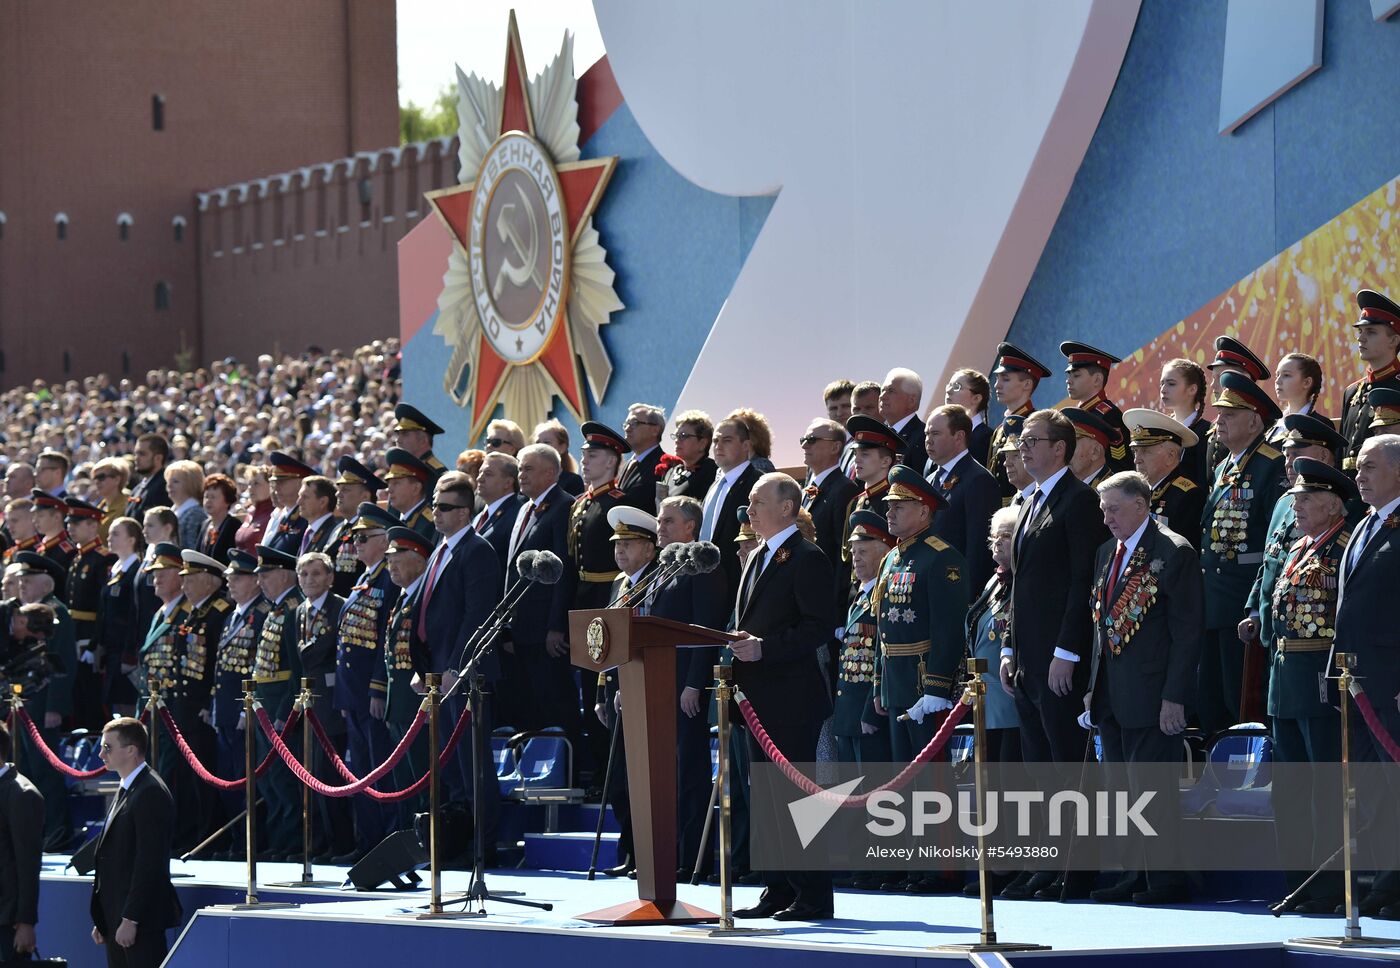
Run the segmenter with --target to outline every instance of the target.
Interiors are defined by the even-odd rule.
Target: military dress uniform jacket
[[[336,651],[337,633],[344,600],[328,591],[320,608],[313,613],[310,602],[304,599],[297,607],[295,618],[297,633],[297,648],[303,677],[309,679],[314,697],[313,708],[328,733],[335,734],[345,731],[344,721],[335,709],[333,696],[336,680]]]
[[[1274,505],[1263,560],[1246,602],[1245,614],[1258,616],[1260,638],[1258,645],[1271,649],[1276,635],[1274,617],[1272,609],[1273,590],[1284,567],[1294,544],[1301,536],[1297,534],[1293,495],[1285,494]]]
[[[260,594],[238,615],[236,605],[222,628],[217,647],[213,704],[213,725],[220,729],[235,729],[243,707],[243,681],[253,678],[258,645],[266,619],[272,610],[271,603]]]
[[[1091,718],[1097,725],[1109,715],[1124,729],[1144,729],[1158,725],[1163,700],[1189,706],[1194,702],[1200,649],[1203,583],[1194,549],[1185,538],[1150,521],[1132,554],[1127,556],[1122,573],[1110,590],[1110,569],[1116,555],[1118,541],[1110,539],[1097,550],[1092,604],[1094,643],[1090,676]]]
[[[276,550],[291,555],[299,555],[303,535],[308,524],[297,509],[295,506],[280,517],[275,528],[264,533],[263,543]]]
[[[989,449],[984,465],[996,480],[1000,489],[1003,507],[1010,505],[1019,490],[1008,480],[1005,456],[1000,452],[1007,440],[1008,434],[1004,420],[992,432]],[[1029,402],[1013,411],[1008,411],[1008,415],[1024,417],[1035,411],[1032,403]]]
[[[211,704],[217,663],[217,646],[222,636],[222,628],[235,607],[222,590],[215,593],[198,606],[191,603],[178,630],[181,646],[181,654],[177,668],[175,694],[180,700],[178,707],[188,716],[194,716],[201,710],[209,709]]]
[[[325,552],[332,557],[334,574],[332,592],[345,598],[359,581],[360,576],[364,569],[356,554],[356,547],[351,529],[355,522],[355,518],[339,519],[326,542]]]
[[[871,596],[871,608],[877,619],[879,650],[876,665],[874,688],[883,706],[894,713],[911,707],[924,695],[950,701],[964,651],[964,620],[970,599],[965,560],[957,550],[927,529],[904,540],[886,554]]]
[[[1291,719],[1336,716],[1336,711],[1328,701],[1327,677],[1329,670],[1327,662],[1335,633],[1336,606],[1341,565],[1353,531],[1345,518],[1317,541],[1305,536],[1294,542],[1270,591],[1271,633],[1264,643],[1270,648],[1270,672],[1267,710],[1270,716]]]
[[[1356,460],[1360,449],[1365,440],[1375,434],[1370,425],[1374,417],[1374,410],[1368,399],[1370,390],[1379,387],[1400,390],[1400,361],[1394,361],[1381,369],[1370,374],[1367,378],[1350,384],[1344,391],[1341,420],[1341,432],[1347,441],[1346,451],[1340,467],[1354,478],[1356,471]]]
[[[1150,511],[1157,524],[1185,537],[1199,553],[1201,534],[1201,522],[1207,491],[1178,468],[1161,481],[1152,491],[1150,506]]]
[[[36,550],[40,539],[38,535],[33,535],[28,538],[17,541],[3,551],[3,559],[6,564],[10,563],[19,551]]]
[[[1245,615],[1244,607],[1254,580],[1263,561],[1270,517],[1279,492],[1279,481],[1283,472],[1283,458],[1279,451],[1265,443],[1261,434],[1242,454],[1238,462],[1226,457],[1217,469],[1215,481],[1203,511],[1201,565],[1206,580],[1205,629],[1234,629]]]
[[[138,671],[138,687],[141,705],[145,705],[150,695],[150,681],[154,679],[161,684],[161,693],[164,698],[174,686],[183,649],[183,644],[179,632],[189,611],[189,602],[182,598],[168,613],[162,609],[158,609],[147,632],[139,654]]]
[[[36,693],[26,693],[26,709],[41,727],[45,712],[55,712],[68,717],[73,711],[73,685],[77,659],[73,623],[64,604],[51,594],[42,602],[54,609],[57,621],[55,633],[47,640],[46,656],[50,667],[47,685]],[[4,601],[5,608],[0,611],[0,619],[6,623],[4,629],[0,631],[0,644],[8,638],[8,623],[14,611],[18,610],[21,604],[17,598]]]
[[[414,672],[425,673],[429,671],[426,648],[415,635],[414,622],[422,586],[421,580],[413,594],[406,597],[401,589],[390,613],[387,626],[387,638],[384,650],[384,667],[370,686],[380,685],[386,697],[385,722],[406,725],[415,717],[422,698],[412,689],[411,682]]]
[[[888,479],[883,479],[875,484],[864,488],[851,500],[846,510],[846,521],[842,536],[841,559],[849,568],[850,557],[849,544],[851,527],[850,518],[857,510],[869,510],[878,513],[882,518],[886,516],[887,507],[886,497],[889,487]]]
[[[836,736],[857,738],[862,735],[861,722],[880,727],[884,721],[874,712],[872,697],[878,651],[878,630],[872,605],[872,598],[875,587],[873,583],[868,591],[858,592],[848,611],[848,618],[842,638],[838,667],[838,683],[833,705],[832,734]]]
[[[576,609],[604,608],[611,600],[611,585],[619,577],[612,546],[613,527],[607,522],[607,514],[613,507],[626,504],[638,506],[632,497],[610,482],[578,496],[572,503],[569,514],[568,548],[569,566],[577,576],[577,584],[572,607]]]
[[[76,546],[71,542],[65,529],[57,534],[49,537],[41,537],[34,550],[55,562],[65,571],[69,570],[77,552]],[[67,605],[66,594],[66,587],[61,586],[55,589],[58,596]]]
[[[99,605],[114,556],[101,547],[100,542],[95,540],[78,549],[68,571],[65,596],[74,624],[75,636],[78,642],[90,641],[96,637]]]
[[[1107,466],[1114,472],[1134,469],[1134,464],[1128,443],[1129,437],[1120,408],[1101,393],[1091,399],[1078,404],[1080,408],[1096,415],[1109,425],[1114,435],[1105,451]]]
[[[382,559],[360,579],[346,599],[340,615],[337,645],[334,702],[337,709],[368,715],[370,696],[385,697],[386,691],[383,674],[385,667],[384,653],[390,614],[398,591],[391,579],[385,563]]]
[[[422,537],[431,544],[435,546],[441,537],[434,526],[428,506],[429,501],[425,499],[423,502],[411,509],[409,513],[401,516],[403,526],[413,529]]]
[[[259,637],[254,673],[256,695],[274,722],[282,722],[289,718],[295,696],[299,693],[302,670],[297,644],[298,636],[297,610],[304,597],[294,585],[278,603],[270,603],[270,610]]]
[[[1207,465],[1209,443],[1214,440],[1214,427],[1212,422],[1199,416],[1188,425],[1197,435],[1197,442],[1190,447],[1184,449],[1179,466],[1179,471],[1200,488],[1208,489],[1214,477],[1214,464]],[[1190,539],[1194,533],[1194,527],[1191,534],[1182,534]]]

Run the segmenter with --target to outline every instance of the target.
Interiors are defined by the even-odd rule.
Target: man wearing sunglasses
[[[664,454],[660,444],[666,421],[664,409],[649,404],[635,403],[630,406],[623,427],[627,446],[634,455],[622,465],[618,474],[618,487],[628,496],[625,503],[655,515],[657,502],[656,489],[657,480],[656,467]]]

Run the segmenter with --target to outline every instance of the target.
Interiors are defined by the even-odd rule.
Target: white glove
[[[80,661],[95,669],[96,661],[97,661],[95,653],[90,649],[84,649],[81,654]]]
[[[945,699],[923,695],[915,705],[906,710],[906,715],[915,722],[921,724],[925,716],[953,708],[953,703]]]
[[[1094,724],[1092,723],[1090,711],[1086,710],[1077,717],[1077,724],[1088,731],[1094,728]]]

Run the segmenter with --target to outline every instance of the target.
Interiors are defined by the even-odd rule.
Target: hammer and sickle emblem
[[[538,291],[543,292],[544,286],[536,265],[538,253],[538,227],[534,210],[519,183],[513,185],[529,223],[529,246],[524,245],[510,215],[516,207],[515,203],[506,203],[501,207],[495,226],[498,236],[513,249],[515,254],[521,261],[519,265],[512,265],[508,258],[503,260],[493,284],[492,292],[495,299],[500,299],[507,280],[516,288],[523,288],[528,281]]]

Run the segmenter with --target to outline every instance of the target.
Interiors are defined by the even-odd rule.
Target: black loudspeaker
[[[70,858],[69,865],[80,875],[87,876],[95,870],[95,857],[98,837],[93,837],[81,846]]]
[[[441,860],[449,862],[461,856],[470,857],[474,843],[474,818],[469,804],[457,802],[443,805],[439,812],[439,830],[438,843]],[[413,828],[422,844],[429,843],[429,813],[414,814]]]
[[[358,891],[371,891],[388,881],[396,890],[407,890],[421,882],[415,871],[429,864],[429,856],[414,830],[403,830],[389,835],[369,852],[348,871],[348,878]]]

